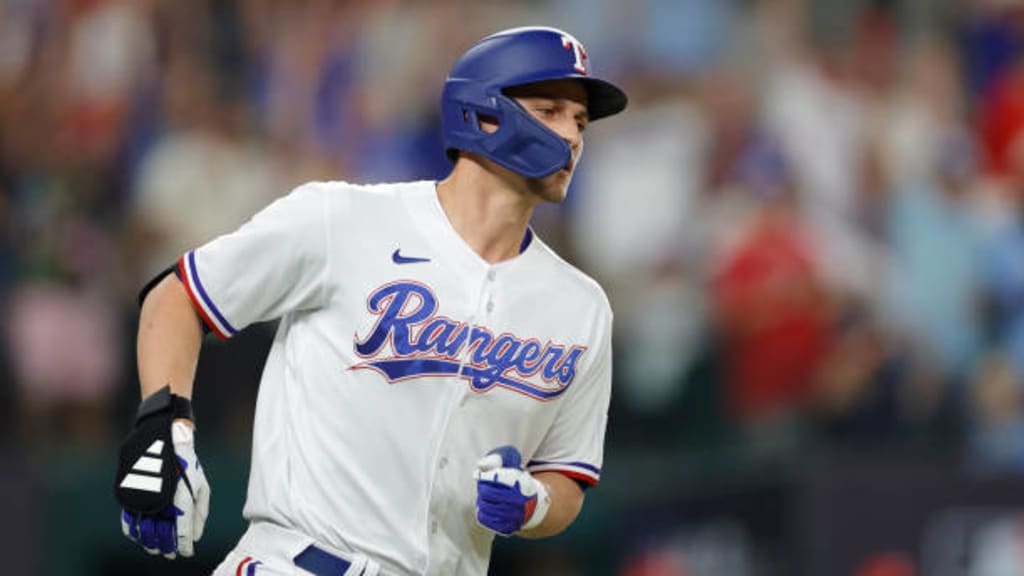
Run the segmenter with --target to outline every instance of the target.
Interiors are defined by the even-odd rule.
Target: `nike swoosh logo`
[[[430,258],[417,257],[410,257],[404,256],[400,254],[400,249],[396,249],[392,255],[392,259],[395,264],[406,264],[428,262],[430,261]]]

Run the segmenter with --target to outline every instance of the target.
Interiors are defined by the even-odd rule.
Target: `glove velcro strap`
[[[170,410],[147,415],[139,422],[134,430],[122,444],[119,455],[118,471],[115,480],[115,498],[127,510],[150,514],[158,513],[172,503],[178,475],[178,468],[171,435],[171,424],[175,416]]]
[[[170,413],[173,418],[183,418],[194,422],[195,420],[190,399],[172,394],[169,386],[165,386],[146,398],[140,403],[136,418],[136,426],[140,425],[144,420],[154,415],[166,413]]]

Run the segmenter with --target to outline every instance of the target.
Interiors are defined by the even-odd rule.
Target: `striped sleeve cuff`
[[[527,470],[532,473],[539,472],[557,472],[591,486],[596,486],[600,479],[600,468],[581,462],[559,462],[532,460],[526,466]]]
[[[187,253],[180,258],[178,264],[179,272],[187,292],[194,306],[207,326],[220,338],[225,340],[237,333],[236,329],[230,324],[206,292],[198,274],[195,262],[195,255],[194,250]]]

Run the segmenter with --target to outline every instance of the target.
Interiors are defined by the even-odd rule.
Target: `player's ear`
[[[486,133],[491,134],[497,131],[500,125],[498,118],[490,115],[478,114],[478,125],[481,130]]]

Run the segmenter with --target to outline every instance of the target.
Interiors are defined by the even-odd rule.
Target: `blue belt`
[[[319,576],[342,576],[351,566],[350,562],[323,550],[314,545],[310,545],[293,559],[294,564],[302,569]]]

